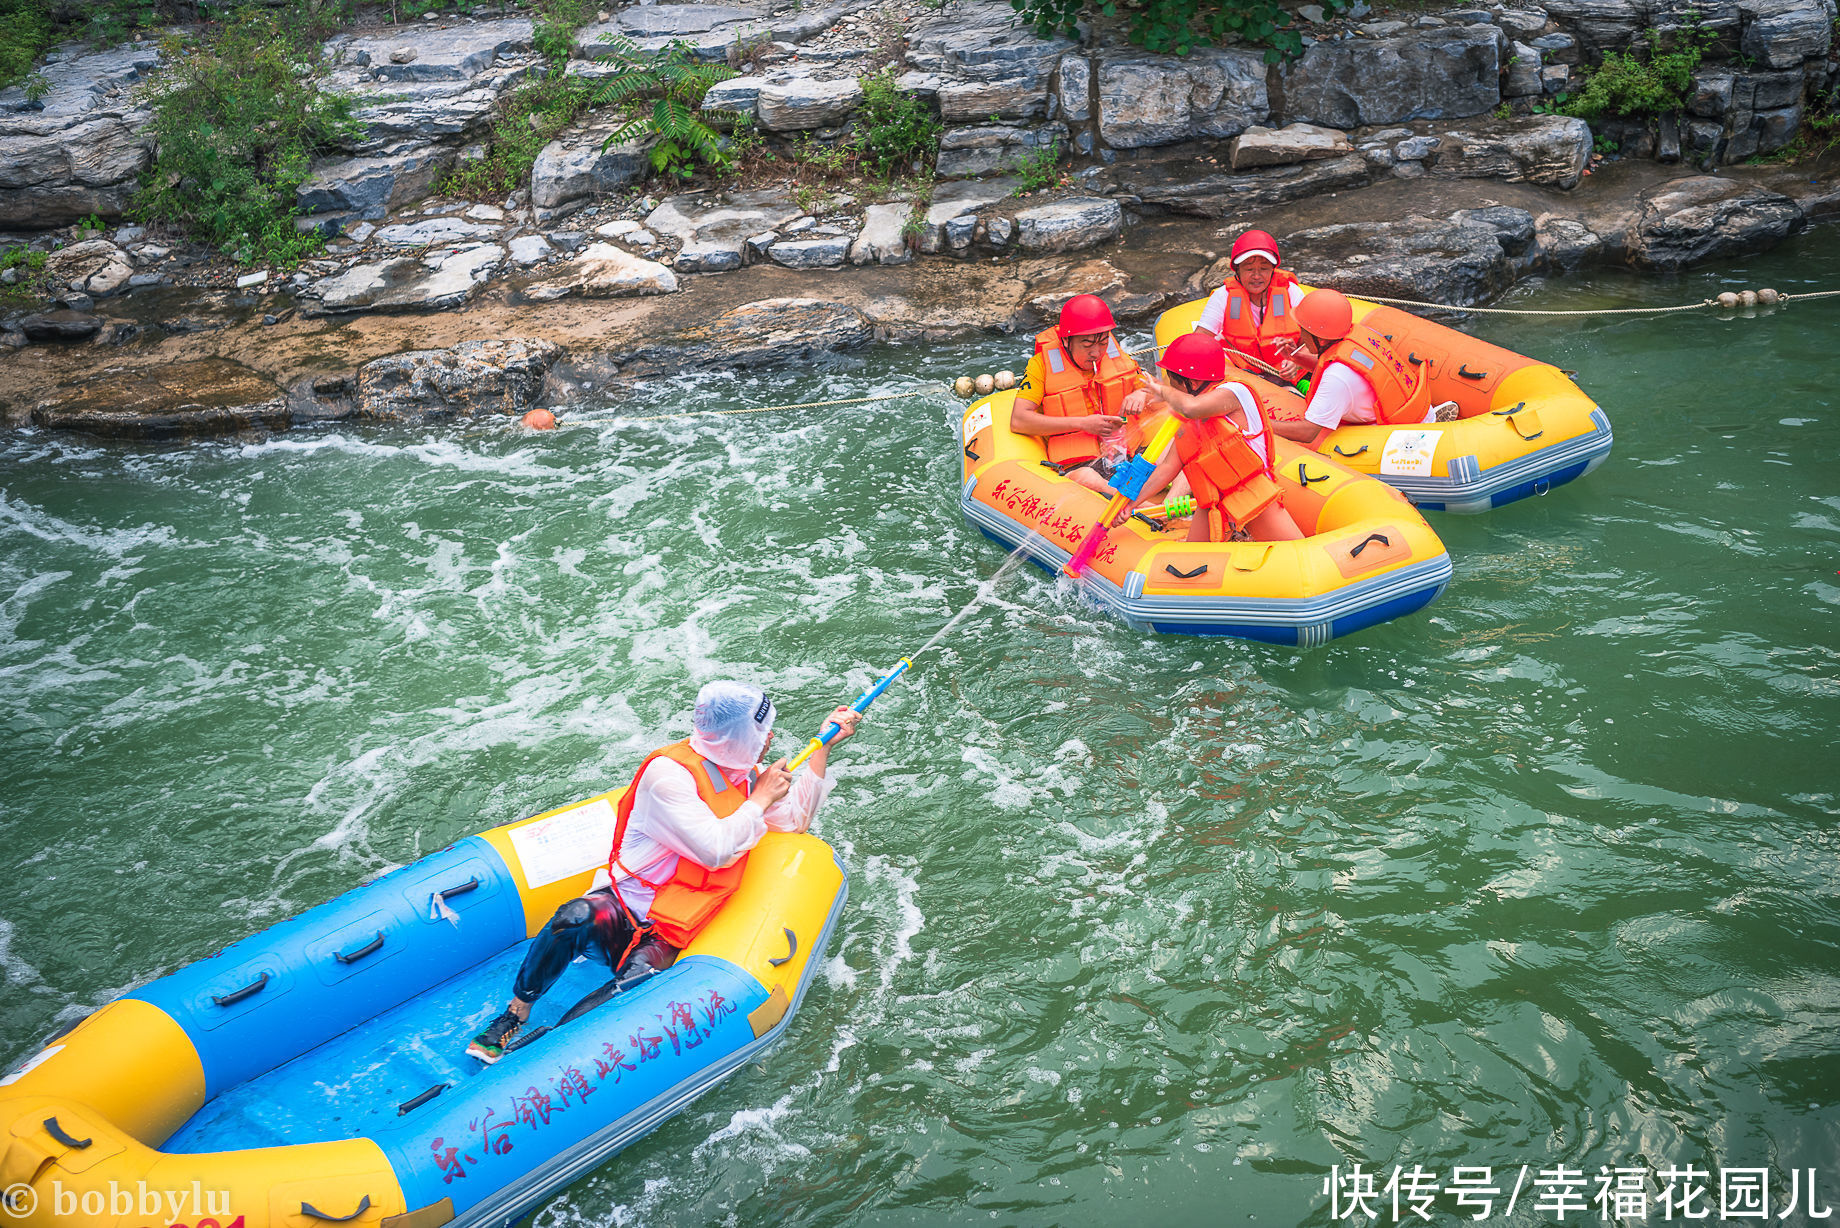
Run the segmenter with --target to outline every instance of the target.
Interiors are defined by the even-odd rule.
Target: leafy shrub
[[[858,114],[857,141],[863,157],[877,176],[887,179],[908,168],[918,169],[930,163],[937,154],[943,126],[940,120],[918,97],[897,88],[897,71],[892,66],[858,79],[864,95]]]
[[[23,248],[16,248],[0,256],[0,272],[11,270],[15,274],[12,284],[0,284],[0,305],[13,306],[26,304],[49,293],[49,279],[45,271],[48,260],[47,253]]]
[[[648,135],[657,138],[649,156],[656,172],[687,179],[699,165],[721,167],[728,161],[719,134],[709,127],[696,109],[711,86],[737,75],[726,66],[698,63],[690,45],[678,40],[660,54],[644,54],[628,39],[607,40],[611,53],[603,58],[617,67],[615,74],[596,89],[596,103],[637,104],[649,99],[652,107],[608,136],[607,147]]]
[[[1304,45],[1293,14],[1280,0],[1099,0],[1096,14],[1107,19],[1123,15],[1128,21],[1130,42],[1152,51],[1185,54],[1197,45],[1235,39],[1268,48],[1264,57],[1270,64],[1301,53]],[[1011,0],[1011,5],[1045,38],[1057,32],[1073,34],[1079,21],[1088,16],[1086,0]],[[1347,8],[1349,0],[1323,0],[1322,7],[1330,16]]]
[[[1711,35],[1697,32],[1684,46],[1671,51],[1654,53],[1645,63],[1631,53],[1609,53],[1578,90],[1558,109],[1564,114],[1589,119],[1605,115],[1632,116],[1674,113],[1683,110],[1693,83],[1693,74],[1701,60],[1703,48]]]
[[[43,5],[35,0],[0,0],[0,89],[23,82],[31,72],[38,56],[54,41],[56,31]]]
[[[1022,156],[1017,167],[1017,176],[1021,182],[1017,194],[1055,186],[1061,180],[1058,166],[1063,152],[1058,141],[1054,141],[1048,146],[1036,149]]]
[[[252,9],[238,12],[208,45],[169,39],[164,48],[167,66],[148,91],[158,155],[134,206],[139,216],[172,220],[246,264],[258,258],[288,265],[319,245],[316,236],[297,236],[293,229],[296,190],[306,178],[312,158],[363,132],[352,116],[351,100],[318,89],[324,70],[317,31],[296,14]]]

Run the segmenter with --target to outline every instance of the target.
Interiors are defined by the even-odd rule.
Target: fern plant
[[[700,164],[720,168],[729,162],[719,134],[705,122],[704,114],[732,115],[726,112],[702,113],[697,109],[710,87],[737,74],[725,65],[698,63],[689,44],[677,40],[660,53],[646,54],[630,40],[609,37],[606,59],[616,70],[596,91],[596,103],[638,106],[650,99],[650,112],[642,112],[608,136],[603,148],[649,135],[656,138],[649,155],[656,173],[688,179]]]

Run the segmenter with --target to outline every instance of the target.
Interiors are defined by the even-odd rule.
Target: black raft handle
[[[418,1108],[434,1099],[451,1085],[444,1082],[433,1086],[409,1100],[399,1105],[398,1116],[404,1115]]]
[[[1484,371],[1479,371],[1473,372],[1468,369],[1466,364],[1461,364],[1457,375],[1463,378],[1473,380],[1481,380],[1487,378],[1488,372]]]
[[[62,1129],[56,1117],[46,1118],[43,1124],[44,1128],[56,1141],[65,1146],[74,1149],[84,1149],[90,1147],[94,1138],[76,1139]]]
[[[470,892],[478,888],[481,884],[481,880],[476,876],[463,883],[436,893],[442,900]]]
[[[1355,452],[1347,452],[1343,451],[1338,443],[1334,447],[1334,452],[1338,455],[1345,457],[1352,457],[1357,456],[1369,450],[1367,445],[1363,444]]]
[[[223,996],[213,995],[212,1000],[218,1007],[228,1007],[244,1000],[258,992],[264,987],[270,978],[270,973],[264,972],[257,980],[237,990]]]
[[[1408,362],[1413,365],[1422,365],[1424,361],[1414,352],[1409,352],[1408,357]]]
[[[964,444],[963,449],[965,456],[975,462],[981,461],[981,457],[978,453],[974,451],[969,442]]]
[[[1364,540],[1349,551],[1351,557],[1357,556],[1370,544],[1377,542],[1383,546],[1390,546],[1390,539],[1381,533],[1375,532],[1368,535]]]
[[[1165,570],[1170,574],[1181,579],[1188,579],[1195,578],[1207,572],[1208,564],[1203,564],[1190,571],[1184,572],[1179,570],[1172,564],[1165,564]]]
[[[367,1194],[362,1199],[359,1205],[351,1214],[344,1216],[330,1215],[317,1209],[305,1201],[301,1202],[301,1214],[331,1222],[346,1222],[357,1219],[370,1209],[371,1201]]]
[[[1305,487],[1315,482],[1328,480],[1334,474],[1327,474],[1311,477],[1307,474],[1306,463],[1300,461],[1298,469],[1298,481]]]
[[[780,966],[788,962],[797,954],[798,942],[796,934],[790,927],[783,927],[783,932],[789,944],[789,949],[787,955],[783,957],[769,960],[769,964],[776,967]]]
[[[374,953],[384,945],[385,939],[384,931],[379,930],[371,941],[355,951],[347,952],[335,952],[334,957],[339,963],[349,965],[364,957]]]

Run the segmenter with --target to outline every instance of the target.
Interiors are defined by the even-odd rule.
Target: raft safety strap
[[[300,1213],[330,1222],[347,1222],[357,1219],[371,1208],[371,1200],[369,1196],[365,1195],[356,1209],[351,1214],[342,1216],[331,1215],[318,1210],[309,1203],[302,1201]]]

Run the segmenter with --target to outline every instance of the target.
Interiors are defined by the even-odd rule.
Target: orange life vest
[[[1188,479],[1198,508],[1218,508],[1235,526],[1242,526],[1281,498],[1269,461],[1261,460],[1244,433],[1225,415],[1187,422],[1175,441],[1184,472]],[[1260,406],[1265,457],[1275,458],[1271,409],[1266,398],[1248,384]]]
[[[1225,282],[1226,302],[1220,339],[1229,349],[1228,360],[1251,370],[1253,366],[1230,351],[1237,350],[1253,355],[1274,367],[1281,366],[1281,356],[1272,343],[1280,340],[1300,338],[1300,328],[1295,322],[1288,288],[1296,283],[1295,278],[1282,270],[1276,270],[1268,287],[1262,319],[1255,321],[1251,296],[1237,279]]]
[[[1036,336],[1036,352],[1043,357],[1043,383],[1039,412],[1051,417],[1082,417],[1095,414],[1120,415],[1124,398],[1142,384],[1138,365],[1119,350],[1114,336],[1091,373],[1075,366],[1056,329],[1050,328]],[[1099,456],[1100,438],[1081,429],[1045,437],[1049,460],[1061,465],[1076,464]],[[1133,453],[1142,446],[1142,436],[1135,423],[1127,424],[1127,449]]]
[[[1323,353],[1317,365],[1318,378],[1313,381],[1308,399],[1313,400],[1322,386],[1320,376],[1332,362],[1340,362],[1361,378],[1371,389],[1376,400],[1376,423],[1390,425],[1422,422],[1427,408],[1428,384],[1421,367],[1402,356],[1379,331],[1362,323],[1356,323],[1347,338],[1337,342]]]
[[[715,764],[694,753],[686,739],[656,751],[643,761],[617,807],[617,821],[608,868],[617,895],[620,880],[633,877],[655,892],[648,919],[652,930],[674,947],[684,948],[740,885],[747,860],[747,853],[725,868],[709,869],[680,854],[671,878],[654,882],[623,865],[619,857],[642,776],[653,761],[663,756],[688,769],[700,800],[721,820],[731,816],[749,796],[754,777],[751,771],[746,788],[729,784]]]

